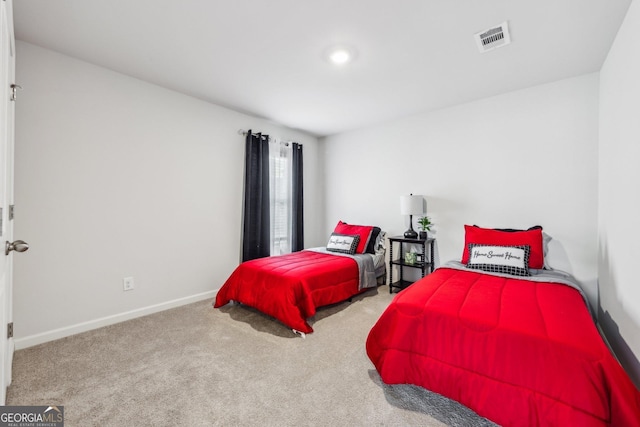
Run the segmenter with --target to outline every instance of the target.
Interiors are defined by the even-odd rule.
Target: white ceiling
[[[192,96],[320,136],[344,132],[380,122],[599,70],[628,8],[630,0],[192,0],[14,0],[14,20],[17,39],[48,48]],[[508,20],[513,43],[482,55],[477,49],[473,34]],[[328,46],[342,43],[354,47],[359,54],[354,62],[338,69],[322,57]]]

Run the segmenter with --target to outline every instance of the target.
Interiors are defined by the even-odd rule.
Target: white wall
[[[428,215],[436,222],[438,255],[440,260],[460,259],[464,242],[463,224],[475,224],[486,227],[506,227],[523,228],[539,224],[564,248],[568,257],[566,269],[570,269],[585,284],[592,303],[596,306],[596,246],[598,102],[598,74],[591,74],[428,113],[420,114],[367,129],[326,138],[324,146],[326,173],[326,230],[331,230],[338,220],[379,225],[392,235],[401,234],[409,224],[400,214],[400,195],[410,193],[426,195]],[[556,259],[564,255],[556,251]]]
[[[244,146],[244,137],[237,134],[239,128],[265,132],[277,137],[304,143],[306,242],[318,241],[323,220],[319,206],[322,194],[316,138],[97,67],[20,41],[17,46],[17,79],[24,88],[17,104],[15,198],[16,202],[15,237],[28,241],[31,250],[15,257],[14,314],[16,345],[22,347],[196,299],[211,297],[238,263],[240,250]],[[133,275],[137,289],[123,293],[122,278]]]
[[[623,24],[611,49],[600,74],[600,100],[599,195],[599,254],[598,261],[600,276],[601,313],[600,318],[603,328],[622,363],[635,380],[636,385],[640,387],[640,291],[637,266],[640,253],[636,232],[640,207],[640,193],[638,189],[640,178],[640,6],[636,0],[630,6]]]

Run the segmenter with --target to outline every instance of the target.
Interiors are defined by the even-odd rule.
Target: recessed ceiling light
[[[344,65],[352,61],[355,57],[355,51],[353,48],[345,46],[335,46],[328,49],[325,54],[326,59],[331,63],[335,65],[340,66]]]

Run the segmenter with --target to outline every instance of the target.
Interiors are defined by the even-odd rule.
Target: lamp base
[[[418,237],[418,233],[412,229],[410,229],[404,232],[404,237],[406,238],[410,238],[415,239]]]

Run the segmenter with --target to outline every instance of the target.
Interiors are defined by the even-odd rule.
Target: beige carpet
[[[385,426],[488,426],[492,424],[461,405],[420,388],[408,385],[388,386],[383,384],[365,352],[365,343],[368,332],[392,298],[385,285],[346,302],[321,309],[311,322],[315,332],[302,339],[278,322],[248,307],[236,305],[213,309],[210,301],[200,302],[15,352],[13,368],[13,382],[8,391],[7,405],[64,405],[66,426],[212,426],[334,426],[338,425]]]

